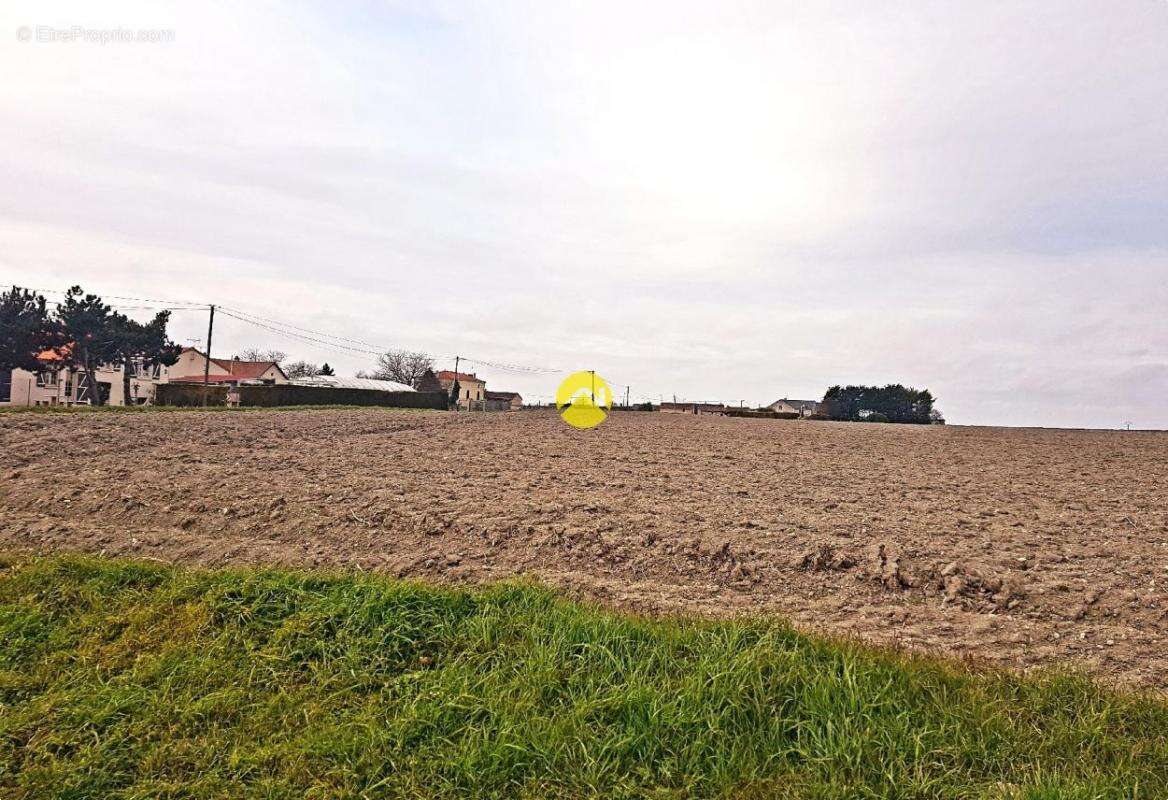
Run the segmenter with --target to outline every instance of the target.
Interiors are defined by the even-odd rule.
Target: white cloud
[[[512,362],[604,369],[638,393],[759,401],[820,393],[829,382],[898,380],[931,387],[954,422],[1168,426],[1162,390],[1168,333],[1157,309],[1165,307],[1168,187],[1168,4],[1130,1],[1112,5],[1104,18],[1091,3],[1021,3],[991,8],[954,3],[379,4],[308,9],[282,4],[6,5],[0,12],[0,35],[23,25],[174,28],[175,42],[154,44],[0,43],[0,171],[0,280],[58,288],[78,282],[105,293],[215,302],[354,338]],[[262,343],[355,371],[365,360],[224,320],[216,337],[227,349]],[[550,396],[553,380],[484,371],[493,383]],[[202,321],[185,313],[174,320],[177,338],[203,337]]]

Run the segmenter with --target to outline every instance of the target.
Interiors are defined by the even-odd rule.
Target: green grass
[[[1150,697],[1109,692],[1079,677],[1055,676],[1020,678],[805,636],[774,622],[645,621],[576,605],[534,586],[504,585],[473,593],[421,586],[377,576],[263,571],[196,571],[120,561],[59,558],[0,563],[0,797],[107,798],[227,797],[658,798],[1168,798],[1168,706]]]

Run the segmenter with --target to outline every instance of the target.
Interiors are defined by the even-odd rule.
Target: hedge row
[[[796,412],[781,412],[770,410],[759,410],[740,408],[731,408],[729,407],[725,409],[725,415],[733,417],[760,418],[775,419],[796,419],[801,416]]]
[[[303,386],[287,384],[273,385],[239,386],[240,406],[264,407],[314,405],[343,405],[433,409],[446,410],[448,399],[445,392],[397,392]],[[225,385],[175,384],[159,384],[156,390],[155,401],[158,405],[189,407],[207,405],[226,406],[228,389]]]

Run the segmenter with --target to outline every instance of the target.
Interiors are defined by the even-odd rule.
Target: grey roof
[[[775,405],[780,403],[784,403],[794,407],[809,406],[817,406],[822,401],[810,400],[799,400],[786,398],[782,398],[769,405]]]
[[[289,382],[295,385],[347,389],[360,389],[376,391],[405,392],[412,392],[416,390],[406,384],[385,380],[337,376],[314,376],[294,379]]]

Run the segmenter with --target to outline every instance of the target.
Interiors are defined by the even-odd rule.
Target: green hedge
[[[154,402],[156,405],[182,407],[199,407],[204,405],[204,396],[206,396],[206,405],[213,406],[226,406],[227,386],[219,384],[211,384],[205,387],[200,384],[178,383],[163,383],[156,387]]]
[[[756,410],[752,409],[736,408],[728,408],[724,411],[726,416],[752,418],[783,419],[796,419],[801,416],[795,412],[779,412],[767,409]]]
[[[279,385],[239,386],[240,405],[247,406],[347,405],[395,407],[400,408],[446,409],[448,400],[446,392],[397,392],[303,386],[283,384]]]
[[[446,410],[447,406],[446,392],[396,392],[302,386],[282,384],[245,386],[238,387],[241,406],[254,407],[337,405],[432,409]],[[225,406],[227,401],[228,386],[212,384],[206,387],[200,384],[169,383],[158,385],[154,401],[158,405],[184,407],[199,407],[204,405],[204,391],[207,397],[206,406]]]

